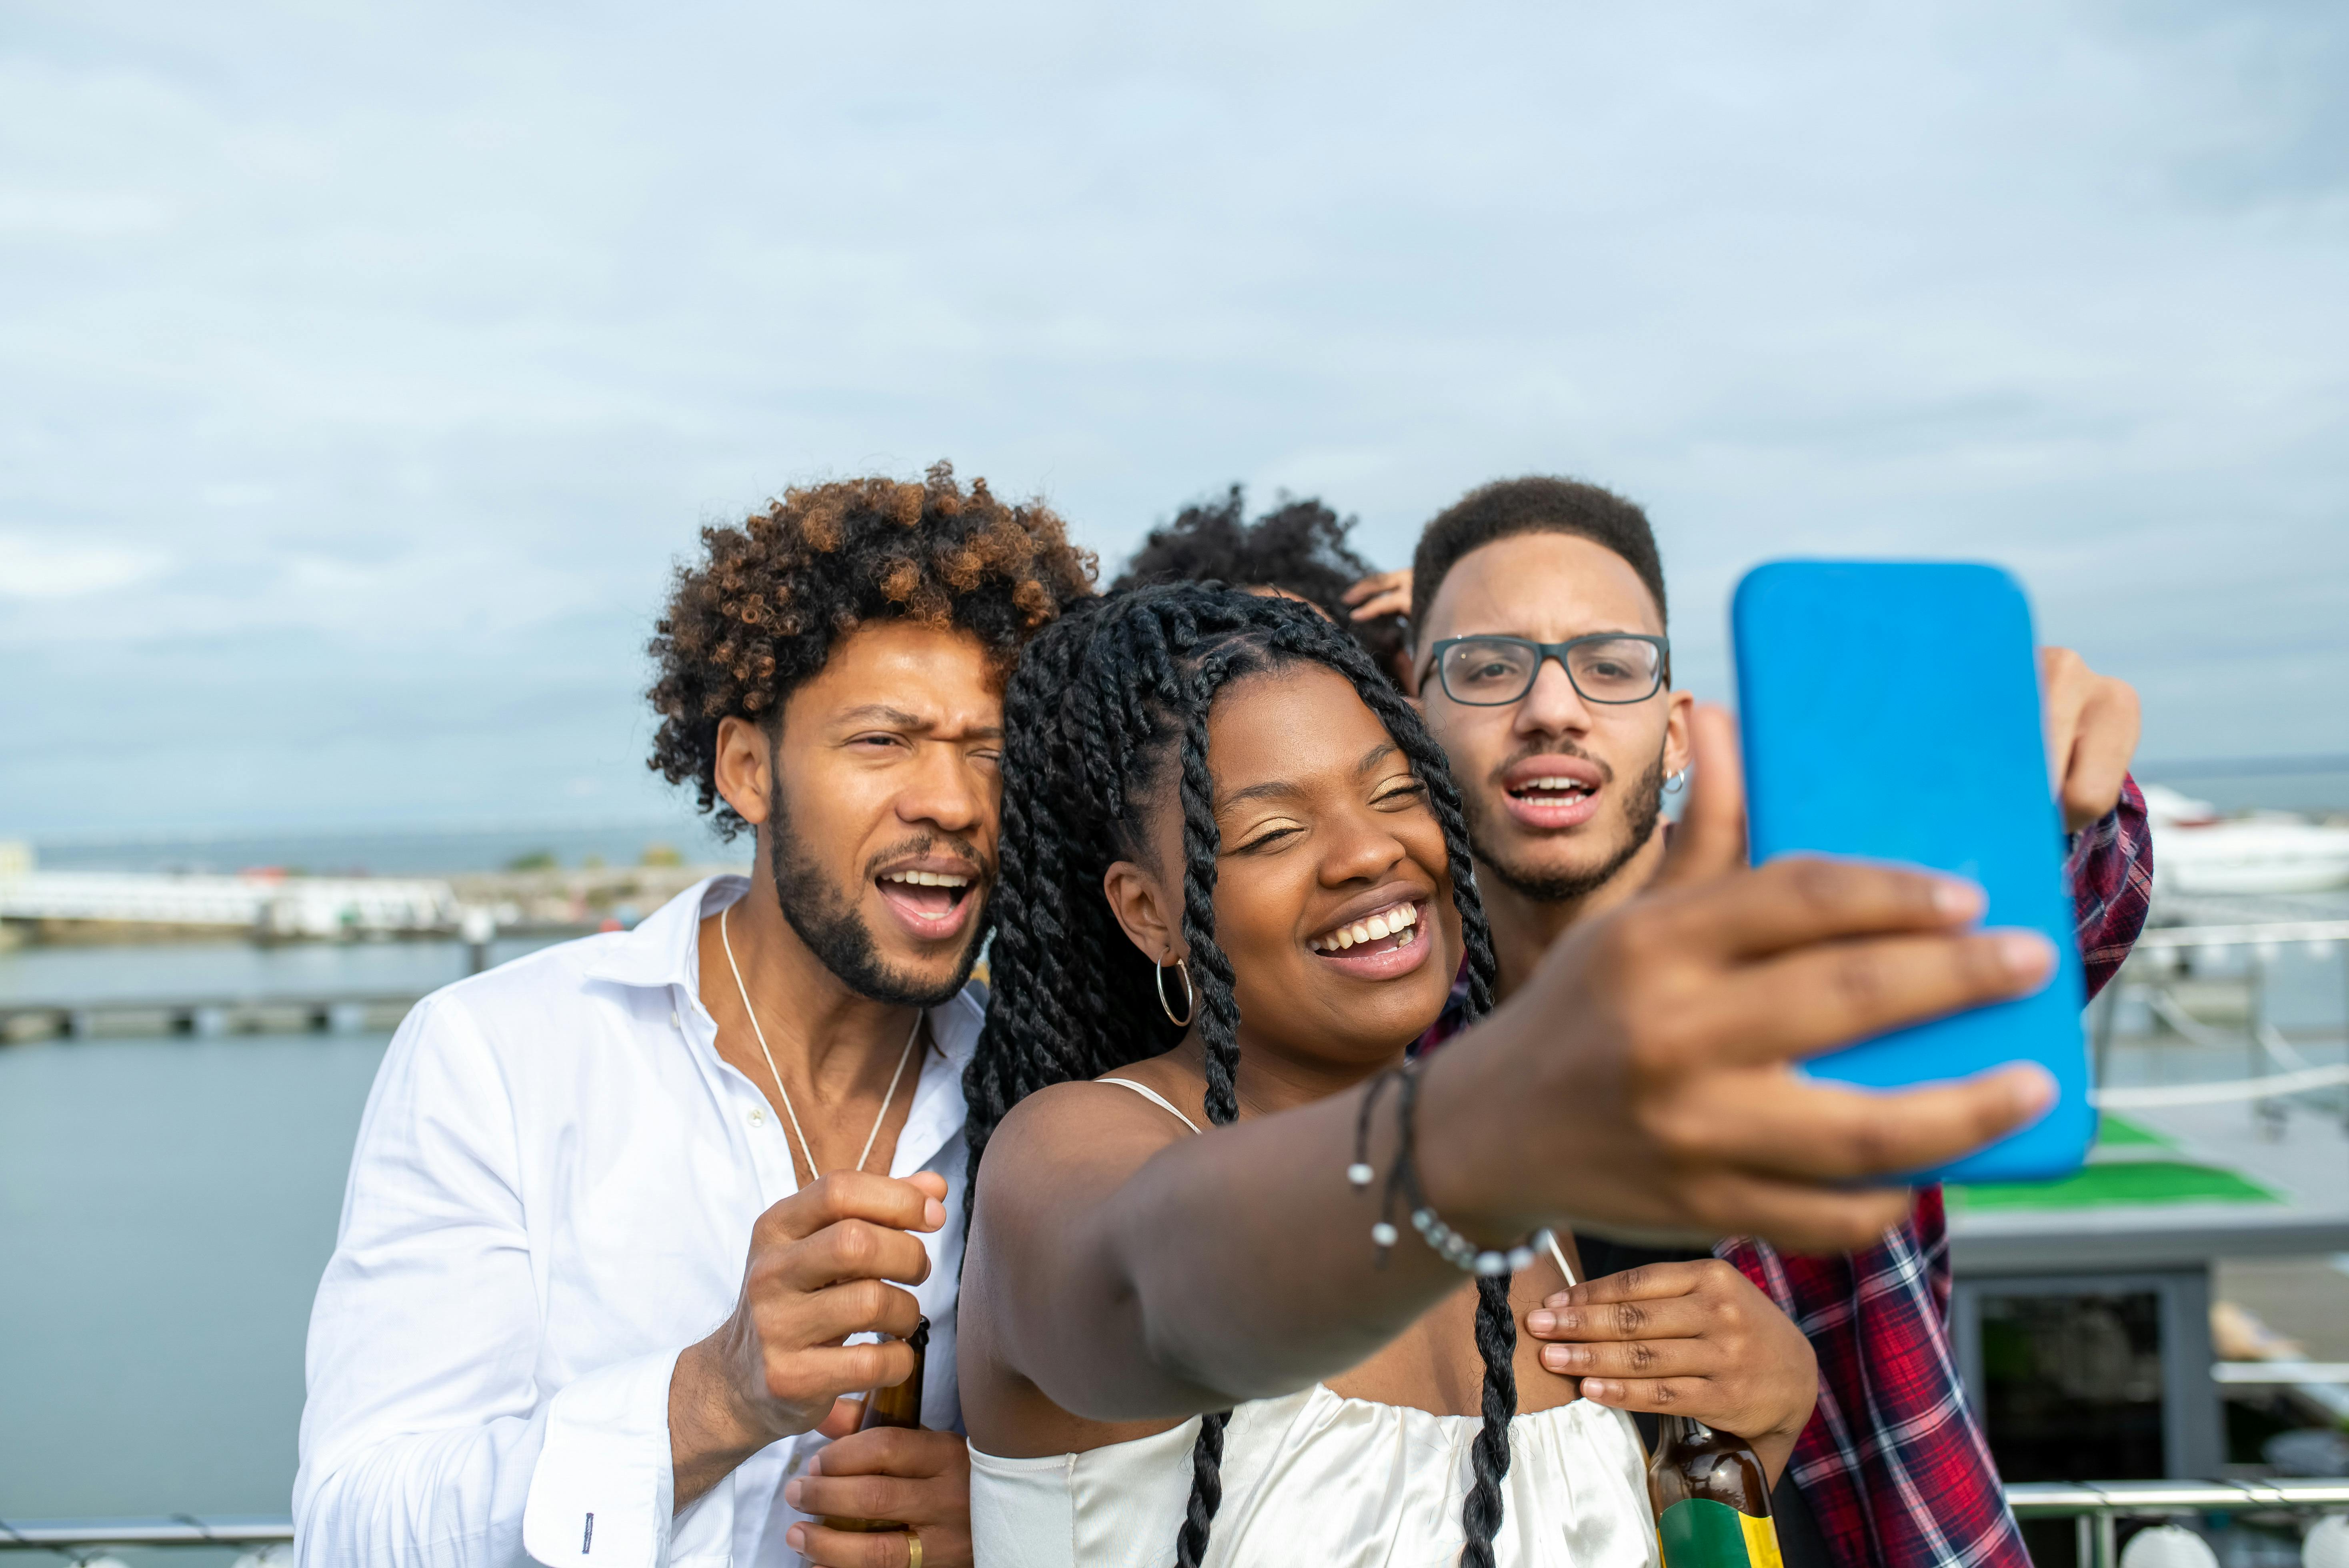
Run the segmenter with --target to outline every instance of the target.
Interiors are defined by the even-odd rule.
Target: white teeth
[[[1392,936],[1399,936],[1398,945],[1407,944],[1411,937],[1405,934],[1419,920],[1416,905],[1407,902],[1399,903],[1360,921],[1309,941],[1309,945],[1313,951],[1335,953],[1357,944]]]
[[[1555,776],[1547,776],[1530,780],[1518,788],[1525,789],[1588,792],[1588,786],[1578,779]]]
[[[964,887],[968,885],[971,879],[961,875],[917,870],[885,873],[882,879],[917,886]]]

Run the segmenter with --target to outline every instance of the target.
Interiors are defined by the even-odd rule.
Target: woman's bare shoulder
[[[982,1163],[981,1196],[984,1202],[988,1182],[1020,1184],[1030,1175],[1065,1173],[1073,1167],[1098,1175],[1136,1168],[1160,1149],[1192,1133],[1183,1121],[1133,1089],[1097,1079],[1053,1084],[1029,1096],[1006,1115],[988,1142]],[[1164,1075],[1147,1072],[1148,1063],[1118,1073],[1147,1084],[1179,1106],[1178,1084],[1152,1081]]]

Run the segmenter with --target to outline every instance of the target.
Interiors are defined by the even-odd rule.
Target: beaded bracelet
[[[1358,1116],[1354,1161],[1346,1168],[1347,1181],[1357,1192],[1367,1189],[1376,1174],[1367,1157],[1371,1113],[1390,1080],[1400,1080],[1398,1149],[1383,1191],[1380,1217],[1370,1232],[1381,1269],[1401,1233],[1392,1221],[1398,1193],[1409,1200],[1411,1224],[1432,1249],[1462,1270],[1494,1277],[1529,1267],[1537,1252],[1550,1237],[1547,1229],[1533,1233],[1525,1242],[1506,1250],[1481,1248],[1439,1217],[1420,1189],[1415,1164],[1415,1117],[1418,1075],[1413,1066],[1382,1072],[1367,1088]]]

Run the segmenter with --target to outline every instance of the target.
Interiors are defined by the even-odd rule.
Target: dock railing
[[[2171,1519],[2212,1514],[2283,1516],[2307,1522],[2328,1513],[2349,1511],[2349,1479],[2277,1479],[2222,1481],[2149,1480],[2011,1483],[2003,1489],[2018,1519],[2074,1518],[2077,1528],[2077,1562],[2081,1568],[2116,1568],[2117,1525],[2124,1520]],[[183,1514],[167,1517],[63,1520],[0,1520],[0,1551],[44,1551],[83,1561],[119,1547],[220,1546],[262,1548],[291,1542],[294,1532],[291,1518],[263,1516],[202,1517]]]
[[[111,1549],[128,1547],[203,1546],[262,1548],[289,1544],[295,1536],[291,1517],[263,1515],[200,1516],[183,1513],[167,1516],[64,1519],[0,1519],[0,1551],[47,1551],[79,1560],[97,1556]]]
[[[2116,1568],[2117,1525],[2124,1520],[2171,1519],[2217,1513],[2295,1516],[2303,1520],[2349,1509],[2349,1479],[2277,1479],[2235,1481],[2153,1480],[2009,1483],[2003,1490],[2018,1519],[2074,1518],[2076,1530],[2076,1561],[2080,1568]]]

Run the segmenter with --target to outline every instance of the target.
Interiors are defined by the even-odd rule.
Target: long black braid
[[[969,1109],[967,1215],[986,1147],[997,1126],[1019,1099],[1054,1083],[1089,1079],[1174,1048],[1185,1033],[1161,1011],[1153,966],[1117,926],[1101,886],[1112,861],[1146,858],[1145,812],[1173,752],[1183,826],[1183,928],[1207,1080],[1205,1112],[1215,1126],[1237,1120],[1237,1011],[1231,962],[1214,938],[1214,895],[1221,839],[1213,816],[1207,737],[1213,698],[1231,680],[1297,661],[1319,663],[1343,674],[1389,732],[1423,783],[1444,834],[1465,951],[1470,1017],[1491,1009],[1495,965],[1488,926],[1475,886],[1462,803],[1443,754],[1414,711],[1350,637],[1308,607],[1208,584],[1183,583],[1124,593],[1069,612],[1030,644],[1006,691],[1000,865],[992,902],[991,1005],[965,1081]],[[1481,1429],[1472,1444],[1473,1482],[1464,1506],[1465,1568],[1492,1568],[1516,1406],[1514,1318],[1505,1275],[1479,1277],[1476,1337],[1485,1369]],[[1221,1498],[1220,1465],[1228,1411],[1204,1416],[1193,1455],[1194,1482],[1176,1543],[1179,1568],[1200,1568]]]

